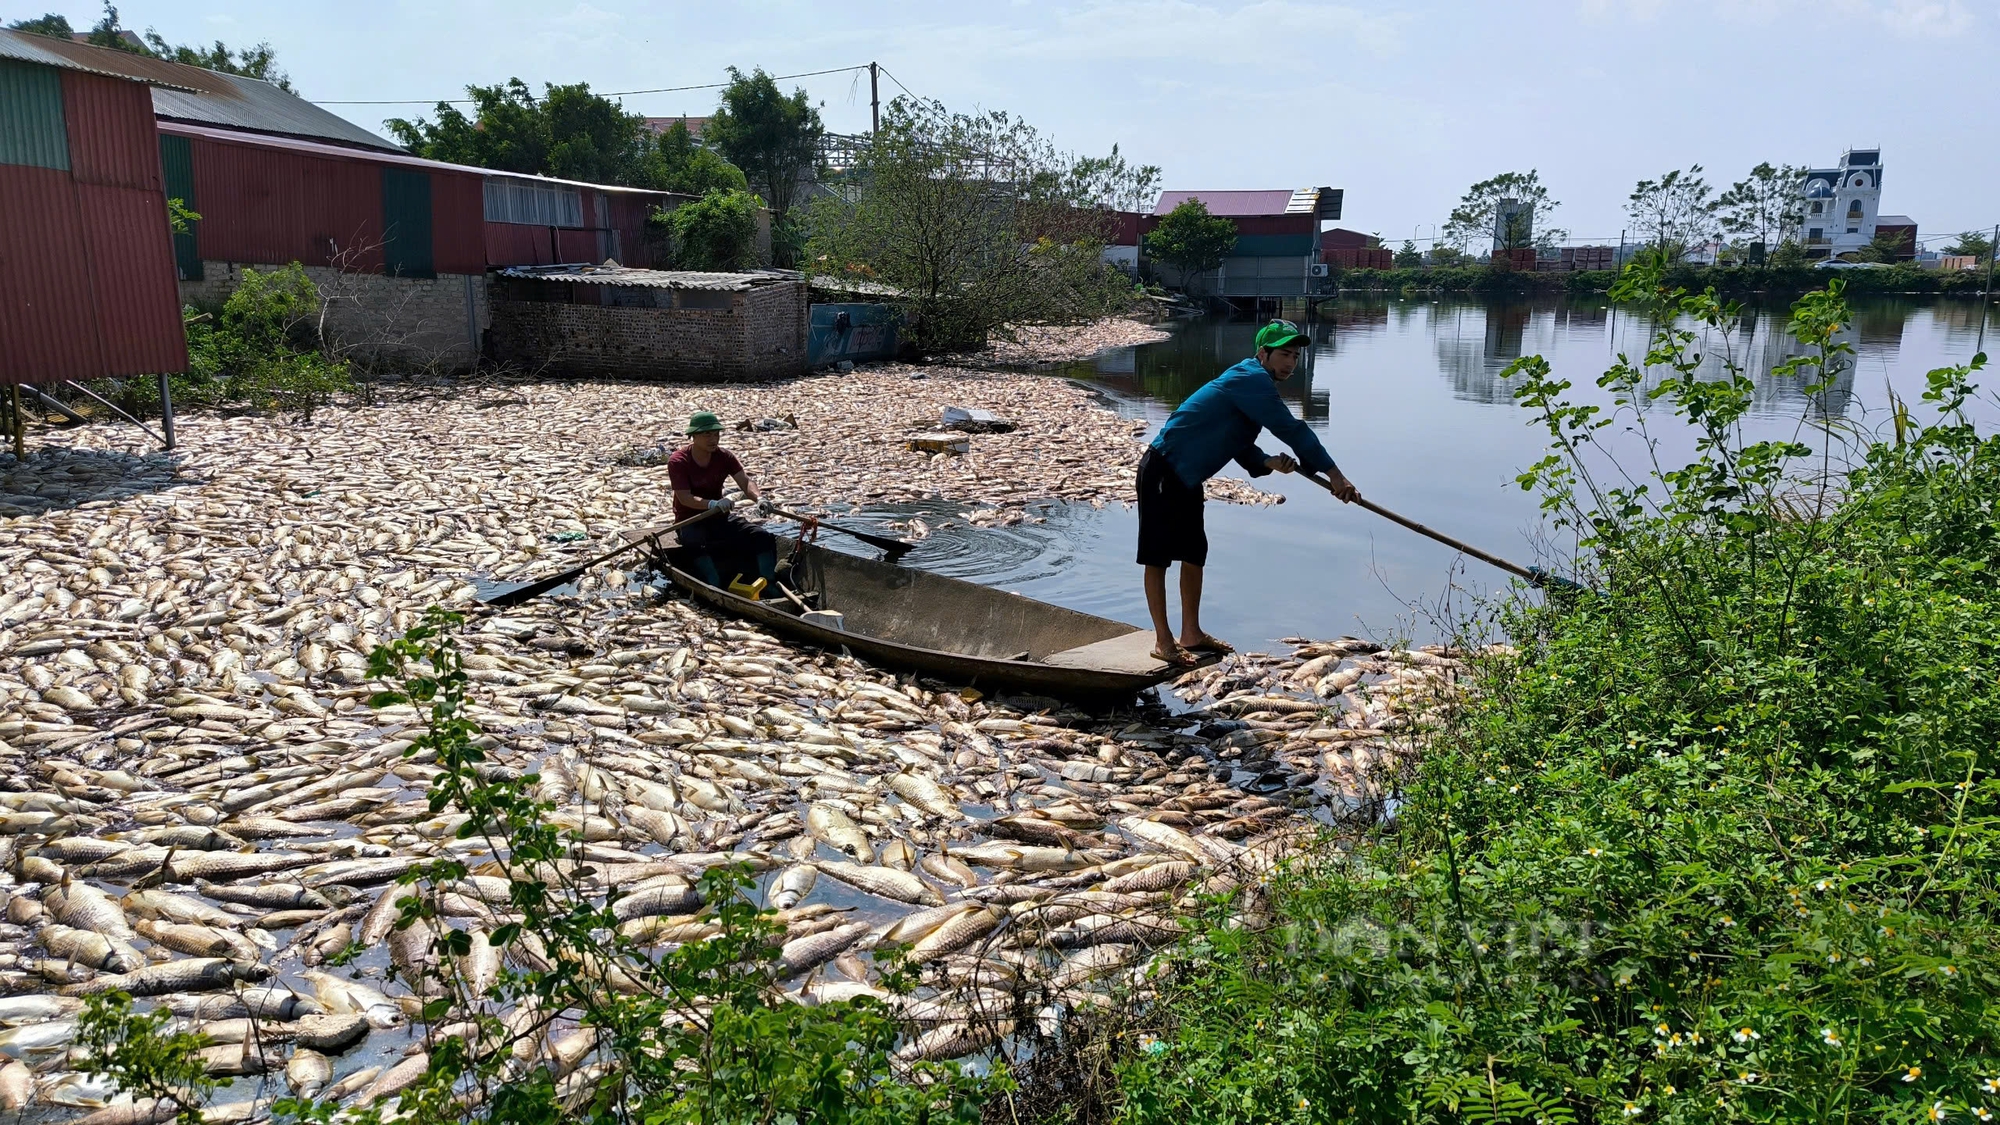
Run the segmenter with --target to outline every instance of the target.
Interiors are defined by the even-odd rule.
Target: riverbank
[[[1834,276],[1841,278],[1849,295],[1928,294],[1978,298],[1986,289],[1986,271],[1935,271],[1904,264],[1881,269],[1822,270],[1810,268],[1742,267],[1676,267],[1663,275],[1667,284],[1698,291],[1712,286],[1725,295],[1795,296],[1823,287]],[[1577,294],[1607,293],[1618,277],[1617,271],[1534,272],[1473,266],[1386,270],[1354,269],[1335,272],[1331,283],[1342,292],[1420,291],[1457,292],[1489,295],[1570,293]]]
[[[1169,338],[1171,333],[1158,325],[1125,318],[1109,318],[1089,324],[1074,326],[1020,325],[1013,330],[1015,338],[994,340],[987,349],[967,358],[973,362],[1009,366],[1038,366],[1080,361],[1108,351],[1158,342]]]

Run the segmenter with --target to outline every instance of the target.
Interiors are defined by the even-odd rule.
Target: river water
[[[1613,405],[1594,382],[1621,351],[1639,362],[1656,327],[1597,300],[1478,301],[1391,298],[1343,300],[1323,307],[1309,360],[1281,390],[1361,491],[1373,501],[1509,560],[1561,567],[1564,553],[1541,521],[1538,497],[1519,488],[1515,476],[1546,453],[1547,435],[1511,397],[1519,381],[1501,375],[1520,356],[1541,354],[1579,400]],[[1355,507],[1343,506],[1306,480],[1272,474],[1257,483],[1288,498],[1275,508],[1208,503],[1211,548],[1202,616],[1206,629],[1244,648],[1267,648],[1285,636],[1355,634],[1383,639],[1434,640],[1475,605],[1470,599],[1506,586],[1507,575]],[[1919,411],[1927,371],[1972,357],[1979,312],[1972,302],[1877,299],[1855,304],[1851,366],[1816,399],[1770,369],[1799,350],[1787,334],[1785,305],[1749,310],[1727,338],[1705,338],[1709,370],[1718,371],[1726,349],[1756,382],[1755,408],[1744,429],[1749,440],[1797,436],[1815,445],[1831,440],[1835,457],[1859,435],[1887,430],[1891,390]],[[1102,510],[1053,504],[1037,512],[1046,521],[997,531],[946,525],[906,562],[1143,626],[1148,620],[1134,553],[1137,516],[1115,503]],[[1059,373],[1094,386],[1125,414],[1157,424],[1207,379],[1252,352],[1255,323],[1194,321],[1165,342],[1111,352]],[[1644,419],[1664,465],[1683,464],[1693,449],[1687,429],[1656,403]],[[1635,471],[1644,461],[1646,442],[1628,413],[1599,440]],[[958,511],[946,506],[925,514],[934,525]],[[1268,453],[1284,449],[1267,433],[1260,441]],[[2000,421],[2000,410],[1982,406],[1983,421]]]

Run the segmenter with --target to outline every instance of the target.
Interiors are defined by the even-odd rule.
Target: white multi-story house
[[[1801,185],[1804,202],[1799,240],[1810,258],[1834,257],[1865,249],[1879,233],[1909,233],[1908,253],[1914,253],[1915,223],[1905,216],[1879,214],[1883,170],[1880,149],[1851,149],[1844,153],[1838,167],[1807,170]]]

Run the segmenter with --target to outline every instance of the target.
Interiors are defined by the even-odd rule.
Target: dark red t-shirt
[[[707,466],[699,465],[694,458],[691,446],[685,446],[673,452],[668,461],[668,470],[671,484],[676,491],[684,490],[704,500],[721,499],[725,485],[732,476],[743,471],[740,462],[726,450],[718,448],[711,456]],[[675,506],[676,521],[700,514],[705,508],[685,508],[677,502]]]

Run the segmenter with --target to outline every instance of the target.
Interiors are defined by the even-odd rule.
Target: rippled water
[[[1282,390],[1366,496],[1414,519],[1519,563],[1554,562],[1535,497],[1520,490],[1514,477],[1545,453],[1546,435],[1511,398],[1518,381],[1501,375],[1518,356],[1541,354],[1581,400],[1612,405],[1594,381],[1621,351],[1639,360],[1655,327],[1599,300],[1496,302],[1380,299],[1333,302],[1312,328],[1310,361]],[[1340,505],[1307,481],[1266,476],[1258,484],[1289,497],[1283,506],[1255,509],[1211,502],[1206,512],[1212,547],[1202,623],[1212,632],[1252,649],[1292,634],[1435,638],[1441,602],[1465,610],[1461,594],[1504,587],[1505,575],[1365,512]],[[1855,350],[1853,365],[1816,401],[1770,369],[1797,351],[1785,328],[1785,306],[1749,309],[1731,339],[1704,339],[1708,370],[1719,372],[1726,347],[1756,380],[1756,404],[1745,435],[1843,443],[1887,425],[1889,391],[1918,406],[1928,370],[1972,356],[1979,308],[1969,301],[1876,299],[1855,304],[1855,323],[1843,337]],[[1118,504],[1098,510],[1057,505],[1036,511],[1045,522],[992,531],[965,527],[954,504],[881,510],[883,518],[915,511],[939,530],[907,562],[1137,624],[1147,621],[1135,551],[1136,517]],[[1255,324],[1196,322],[1166,342],[1113,352],[1063,372],[1100,390],[1127,415],[1159,424],[1192,390],[1252,350]],[[1664,463],[1679,464],[1693,449],[1688,434],[1657,406],[1644,418]],[[1646,449],[1632,417],[1601,435],[1604,443],[1636,467]],[[1982,406],[1984,421],[2000,421],[2000,410]],[[1266,451],[1283,448],[1266,434]]]

